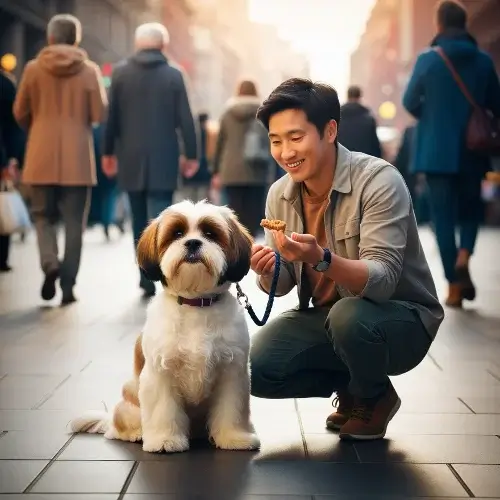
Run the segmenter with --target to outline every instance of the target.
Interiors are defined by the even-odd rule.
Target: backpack
[[[268,163],[270,159],[269,142],[266,129],[257,119],[252,119],[245,134],[243,154],[243,158],[246,163],[259,165]]]

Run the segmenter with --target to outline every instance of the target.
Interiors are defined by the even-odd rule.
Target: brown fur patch
[[[228,220],[228,224],[230,232],[230,240],[226,250],[226,254],[228,266],[226,273],[226,280],[233,282],[239,282],[249,272],[250,268],[251,251],[253,243],[253,238],[250,234],[247,228],[240,223],[236,215],[232,215]]]
[[[161,227],[160,227],[158,235],[158,253],[160,257],[166,250],[171,243],[185,235],[189,229],[188,219],[182,214],[172,213],[162,219]]]

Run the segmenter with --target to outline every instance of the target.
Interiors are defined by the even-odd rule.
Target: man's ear
[[[254,241],[247,228],[242,225],[233,211],[228,211],[227,217],[230,234],[230,242],[226,256],[227,266],[224,274],[220,281],[222,283],[229,281],[235,283],[241,281],[248,273],[250,269],[250,263],[252,246]]]
[[[138,242],[136,251],[138,264],[143,271],[147,279],[154,281],[162,281],[163,277],[159,264],[159,259],[157,246],[159,219],[153,219],[143,232]]]

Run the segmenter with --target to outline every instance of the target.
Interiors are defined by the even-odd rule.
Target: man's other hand
[[[103,156],[101,160],[101,167],[103,172],[106,176],[110,178],[116,176],[118,170],[118,166],[117,161],[115,156]]]
[[[273,249],[269,247],[257,244],[252,246],[251,263],[251,268],[257,275],[266,277],[271,275],[274,273],[275,265],[275,254]]]

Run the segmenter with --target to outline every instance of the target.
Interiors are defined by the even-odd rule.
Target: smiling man
[[[259,287],[268,294],[272,282],[276,249],[283,258],[276,295],[284,296],[297,286],[299,306],[274,318],[254,336],[251,356],[253,396],[267,398],[330,397],[335,391],[337,410],[327,418],[327,427],[340,431],[342,439],[376,439],[384,437],[388,423],[400,407],[401,402],[388,376],[405,373],[421,363],[435,337],[444,315],[420,241],[410,195],[402,177],[395,167],[381,159],[348,150],[336,141],[340,121],[340,107],[337,93],[332,87],[301,79],[291,79],[277,87],[259,109],[257,117],[268,128],[273,158],[288,173],[270,187],[266,205],[266,218],[286,221],[288,234],[266,230],[266,244],[253,246],[252,269],[257,273]]]

